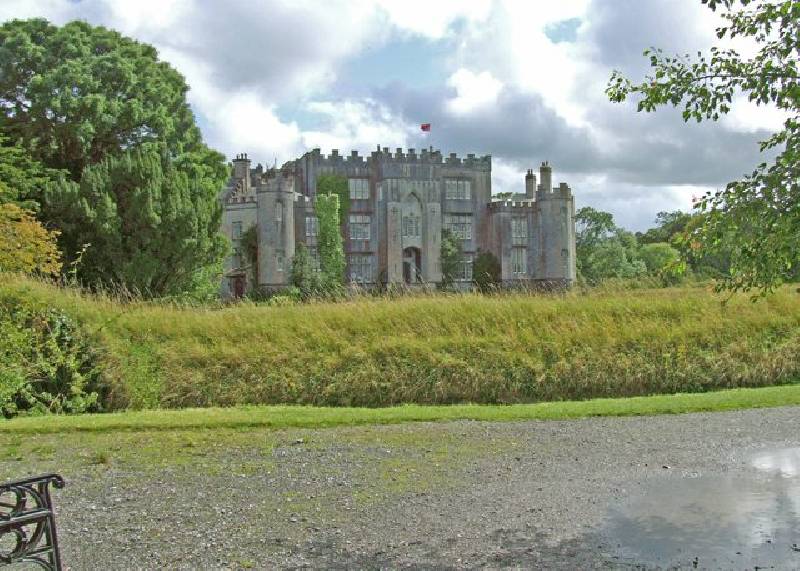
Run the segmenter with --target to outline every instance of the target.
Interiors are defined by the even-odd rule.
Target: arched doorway
[[[415,247],[408,247],[403,250],[403,276],[405,284],[415,284],[422,281],[421,264],[421,252],[419,248]]]

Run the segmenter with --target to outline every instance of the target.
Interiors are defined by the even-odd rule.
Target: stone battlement
[[[488,204],[490,212],[526,212],[535,208],[535,202],[531,201],[519,201],[507,199],[505,200],[496,200]]]
[[[451,153],[446,157],[438,150],[431,148],[418,151],[413,148],[396,148],[393,152],[387,147],[379,147],[371,153],[369,157],[364,157],[354,150],[346,157],[340,154],[339,149],[332,149],[331,153],[324,156],[318,147],[306,154],[314,158],[316,163],[322,166],[353,165],[363,165],[367,161],[400,164],[436,164],[455,165],[485,169],[491,167],[491,155],[477,156],[472,152],[465,157],[460,157],[455,153]]]
[[[538,187],[536,193],[536,201],[558,199],[565,199],[572,198],[572,193],[571,189],[567,183],[561,182],[558,187],[556,187],[549,191],[545,189],[540,185]]]

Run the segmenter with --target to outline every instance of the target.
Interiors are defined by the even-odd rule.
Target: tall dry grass
[[[0,275],[0,303],[56,306],[76,317],[104,349],[110,408],[138,408],[225,405],[252,403],[301,403],[323,405],[381,406],[402,403],[505,403],[702,391],[720,388],[782,384],[800,379],[800,295],[789,287],[755,304],[743,295],[726,301],[703,287],[573,292],[562,295],[507,294],[487,297],[473,294],[434,294],[385,298],[357,297],[349,301],[273,307],[250,303],[193,307],[167,303],[120,300],[111,294],[91,295],[18,277]]]

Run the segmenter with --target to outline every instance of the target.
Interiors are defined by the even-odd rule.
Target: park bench
[[[50,485],[62,489],[66,483],[59,474],[47,474],[22,480],[0,483],[0,567],[20,563],[31,563],[48,570],[62,571],[52,502],[50,494]]]

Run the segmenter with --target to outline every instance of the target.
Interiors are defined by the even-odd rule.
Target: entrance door
[[[236,276],[233,280],[233,292],[235,298],[240,298],[244,297],[245,293],[245,280],[244,276]]]
[[[408,247],[403,250],[403,270],[404,282],[407,284],[414,284],[422,281],[421,266],[421,253],[418,247]]]

